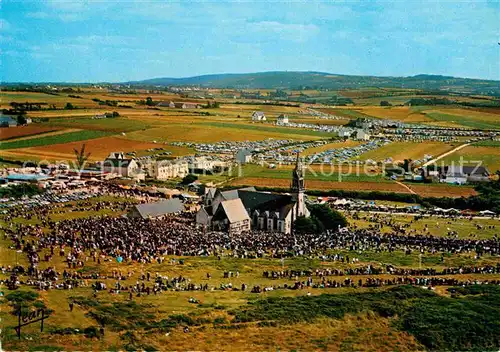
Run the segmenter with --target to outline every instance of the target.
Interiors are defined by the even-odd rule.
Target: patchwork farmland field
[[[70,160],[74,159],[74,148],[79,149],[84,143],[86,147],[86,151],[91,153],[90,160],[95,161],[102,160],[114,151],[121,151],[125,152],[140,151],[152,148],[162,148],[166,151],[172,152],[172,156],[177,156],[189,154],[191,150],[187,148],[178,147],[138,141],[119,137],[105,137],[81,141],[36,147],[17,149],[13,152],[28,156],[41,160]]]
[[[402,107],[380,107],[373,106],[369,107],[362,107],[360,111],[367,115],[379,118],[394,120],[396,120],[408,123],[424,122],[433,121],[422,113],[417,111],[413,111],[411,108],[406,106]]]
[[[381,161],[391,157],[394,162],[401,161],[408,159],[416,160],[423,159],[424,155],[431,155],[435,157],[448,151],[456,147],[455,143],[451,144],[450,143],[436,142],[394,142],[363,154],[358,158],[361,160],[370,160]]]
[[[37,135],[46,133],[51,132],[56,130],[56,128],[52,128],[47,126],[44,127],[35,125],[30,125],[28,126],[22,126],[7,128],[0,128],[0,140],[4,141],[7,140],[21,137]]]
[[[150,141],[157,140],[158,142],[173,141],[207,142],[230,141],[253,141],[262,140],[267,138],[282,139],[309,140],[319,138],[314,135],[294,133],[283,133],[269,129],[262,130],[257,128],[248,128],[243,124],[194,123],[184,123],[182,124],[174,123],[164,127],[158,127],[136,132],[128,133],[127,138],[145,141]]]
[[[6,142],[0,144],[0,150],[42,146],[57,144],[61,144],[73,142],[78,141],[82,141],[90,139],[102,137],[110,134],[111,133],[100,131],[84,131],[80,131],[70,132],[62,134],[42,137],[30,139],[24,139],[17,141]]]
[[[55,127],[78,128],[89,130],[113,132],[127,132],[139,130],[144,130],[150,127],[148,123],[135,119],[123,117],[100,119],[95,119],[84,117],[72,118],[54,118],[49,120],[46,125]]]
[[[0,94],[0,106],[3,108],[8,108],[10,102],[25,103],[23,102],[40,103],[47,103],[46,107],[54,104],[59,110],[65,107],[66,103],[70,103],[77,107],[86,108],[99,108],[98,104],[90,99],[80,99],[67,96],[72,93],[58,93],[50,94],[34,92],[12,92],[2,91]],[[80,93],[74,93],[73,94],[77,95]]]
[[[277,133],[289,135],[300,135],[304,136],[313,137],[309,139],[312,139],[321,137],[325,138],[332,137],[334,134],[329,133],[296,128],[284,127],[279,127],[261,124],[256,123],[252,124],[223,123],[215,122],[213,123],[205,123],[205,125],[226,128],[231,128],[241,130],[247,130]]]
[[[491,173],[500,170],[500,147],[492,146],[471,145],[457,151],[439,161],[440,164],[448,164],[453,163],[456,165],[464,164],[463,165],[480,165],[488,167]]]
[[[330,143],[318,147],[310,148],[306,149],[301,155],[305,156],[310,155],[324,151],[332,149],[336,149],[352,147],[362,144],[358,141],[348,140],[346,142],[342,141]]]
[[[400,193],[410,193],[406,188],[394,182],[387,182],[345,181],[340,182],[334,181],[308,180],[306,183],[306,189],[327,191],[332,190],[346,190],[369,191],[395,192]],[[231,181],[230,185],[243,186],[258,186],[265,187],[290,188],[290,178],[277,178],[255,177],[244,177]]]
[[[445,184],[430,184],[408,183],[404,183],[411,189],[418,194],[425,197],[466,197],[477,194],[472,186],[461,186]]]
[[[477,129],[500,129],[500,122],[499,115],[483,113],[478,113],[471,111],[458,111],[454,109],[442,109],[438,110],[433,110],[425,111],[425,115],[435,121],[440,122],[450,122],[462,125],[462,126]]]
[[[306,180],[310,181],[359,182],[378,182],[393,183],[393,181],[386,179],[377,172],[367,173],[361,168],[357,169],[353,167],[351,170],[343,170],[339,174],[338,167],[334,166],[326,165],[322,167],[319,164],[318,167],[305,166],[306,173],[305,176]],[[291,169],[288,167],[281,168],[279,165],[277,169],[272,169],[261,167],[254,165],[250,165],[242,168],[242,176],[254,178],[283,179],[291,180]]]
[[[402,185],[395,182],[388,182],[366,181],[362,180],[356,181],[348,180],[339,182],[335,181],[311,180],[306,181],[306,189],[326,191],[335,190],[368,191],[393,192],[400,193],[411,193],[407,188]],[[425,197],[458,197],[474,195],[477,194],[472,187],[459,186],[436,184],[406,184],[416,193]],[[231,181],[230,185],[241,186],[254,186],[269,187],[286,188],[290,187],[290,183],[289,179],[258,177],[243,177]]]

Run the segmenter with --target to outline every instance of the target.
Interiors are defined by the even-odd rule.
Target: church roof
[[[246,220],[250,219],[249,218],[248,214],[242,203],[240,199],[231,199],[233,200],[228,200],[221,202],[220,207],[222,207],[230,223],[234,223]]]
[[[153,218],[169,214],[182,212],[185,209],[180,199],[176,198],[171,198],[173,199],[163,200],[158,202],[152,203],[140,204],[135,206],[135,208],[142,218],[145,219],[152,217]]]
[[[238,190],[239,197],[242,201],[245,208],[252,210],[258,209],[260,212],[268,210],[276,210],[282,207],[282,206],[291,202],[291,196],[285,195],[252,191]]]

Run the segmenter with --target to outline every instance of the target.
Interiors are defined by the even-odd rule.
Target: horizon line
[[[407,78],[419,76],[432,76],[449,77],[455,79],[465,79],[500,82],[500,79],[456,76],[434,73],[420,73],[406,76],[402,75],[381,75],[359,74],[352,74],[334,73],[330,72],[309,70],[305,71],[297,70],[271,70],[269,71],[241,72],[242,73],[234,72],[210,73],[175,77],[169,76],[160,76],[136,80],[112,81],[59,81],[55,80],[39,81],[0,81],[0,85],[9,84],[127,84],[153,80],[158,79],[173,79],[178,80],[217,75],[245,75],[271,73],[313,73],[342,76],[363,77],[392,78]]]

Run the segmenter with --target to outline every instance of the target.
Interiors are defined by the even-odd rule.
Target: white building
[[[347,128],[341,127],[338,131],[338,136],[342,138],[349,137],[352,135],[353,131]]]
[[[282,114],[278,116],[277,120],[277,124],[280,125],[285,125],[289,123],[289,120],[287,115],[283,114]]]
[[[200,157],[193,157],[189,159],[188,163],[188,167],[191,172],[193,172],[212,171],[216,165],[216,161],[215,161],[203,156],[198,156]]]
[[[187,161],[181,160],[161,160],[153,163],[151,167],[152,176],[157,180],[167,180],[173,178],[182,178],[188,175],[189,171],[188,165]]]
[[[237,163],[244,164],[248,163],[252,161],[252,153],[249,149],[243,148],[244,149],[240,149],[236,154],[235,158]]]
[[[252,121],[266,121],[266,117],[264,113],[265,112],[259,111],[254,111],[252,114]]]
[[[106,173],[110,173],[119,175],[119,176],[132,178],[138,180],[145,180],[145,174],[136,161],[135,159],[125,158],[123,152],[112,152],[102,163],[102,170]]]
[[[356,139],[359,140],[368,141],[370,138],[370,134],[367,132],[361,129],[358,129],[356,133]]]

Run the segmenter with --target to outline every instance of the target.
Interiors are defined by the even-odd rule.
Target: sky
[[[0,80],[4,82],[120,82],[161,77],[187,77],[205,74],[274,71],[317,71],[342,74],[386,76],[409,76],[423,73],[500,80],[500,0],[456,1],[409,0],[389,1],[314,1],[263,1],[259,0],[234,2],[210,1],[100,0],[0,0]]]

